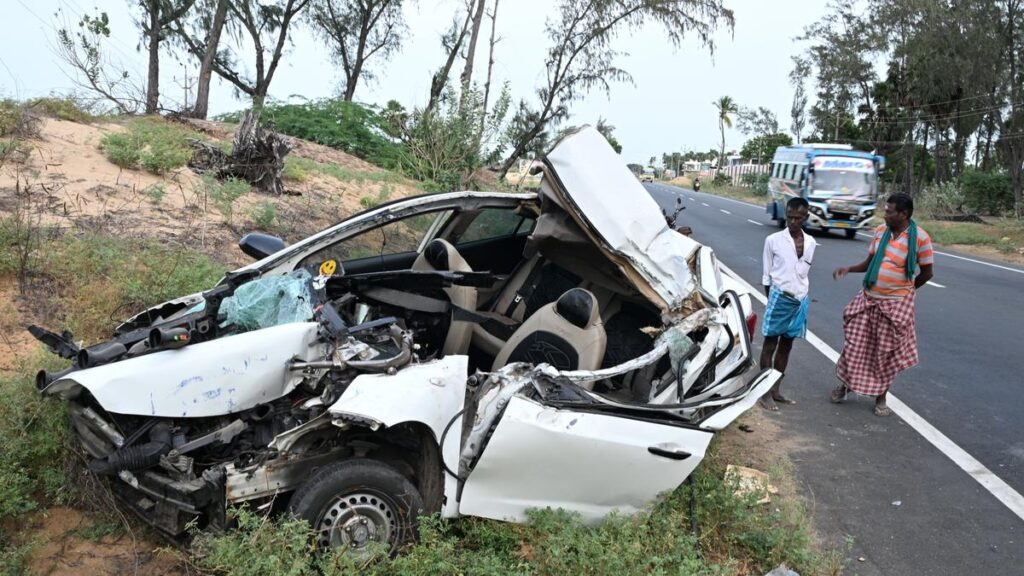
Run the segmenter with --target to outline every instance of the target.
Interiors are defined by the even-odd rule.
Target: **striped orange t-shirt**
[[[914,287],[913,278],[907,279],[906,274],[906,261],[909,238],[909,228],[897,236],[891,237],[887,246],[879,272],[877,281],[867,292],[871,295],[885,297],[903,297],[909,294]],[[930,237],[924,229],[918,226],[917,231],[917,264],[922,265],[931,265],[934,261],[934,253]],[[871,257],[875,254],[887,225],[883,224],[875,229],[874,238],[869,250]],[[916,276],[919,271],[918,267],[912,276]]]

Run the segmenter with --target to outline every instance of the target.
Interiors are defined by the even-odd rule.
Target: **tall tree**
[[[186,14],[196,0],[137,0],[138,4],[142,11],[142,16],[138,22],[147,45],[148,59],[148,75],[145,108],[147,114],[156,113],[159,109],[159,55],[161,42],[170,31],[171,27]]]
[[[441,97],[449,78],[454,63],[464,43],[465,37],[472,18],[471,5],[467,5],[465,17],[459,25],[460,18],[457,13],[454,17],[449,29],[441,38],[441,42],[446,52],[446,61],[439,70],[433,74],[428,102],[424,112],[429,114],[433,111]]]
[[[221,37],[230,24],[229,11],[231,0],[198,0],[188,15],[171,24],[172,41],[201,62],[196,87],[196,98],[192,109],[185,112],[190,116],[196,118],[207,118],[210,89],[215,64],[219,53]],[[231,31],[236,37],[239,30],[236,25]]]
[[[375,57],[380,60],[386,60],[400,48],[406,29],[402,8],[402,0],[312,0],[310,15],[318,33],[331,43],[331,48],[334,59],[341,64],[345,77],[343,95],[344,101],[352,101],[359,78],[373,79],[373,73],[367,67],[368,60]]]
[[[731,28],[734,20],[732,12],[724,7],[721,0],[560,0],[557,17],[546,21],[546,31],[551,43],[545,60],[546,76],[543,84],[536,92],[536,103],[533,107],[521,101],[519,113],[529,114],[533,125],[512,140],[512,148],[500,169],[503,175],[530,146],[534,138],[543,133],[550,123],[557,124],[567,117],[570,105],[593,87],[608,92],[613,81],[631,81],[631,75],[614,64],[618,52],[611,47],[615,37],[624,30],[636,30],[647,24],[657,23],[663,25],[671,45],[678,46],[686,33],[694,34],[705,47],[714,50],[713,33],[722,23]]]
[[[807,119],[806,108],[808,100],[805,88],[806,79],[810,76],[810,68],[808,62],[801,57],[793,56],[794,67],[789,74],[789,79],[794,88],[794,93],[790,111],[791,121],[790,129],[799,145],[802,141],[802,135]]]
[[[747,135],[753,135],[756,142],[761,143],[753,149],[757,151],[755,156],[747,158],[756,159],[758,164],[762,163],[763,155],[770,151],[763,143],[768,142],[767,138],[771,135],[779,133],[779,126],[777,118],[774,113],[764,107],[758,107],[757,110],[741,107],[737,115],[739,130]]]
[[[229,0],[229,17],[235,21],[243,39],[217,52],[213,59],[212,70],[233,85],[237,92],[250,96],[254,108],[261,108],[267,96],[272,79],[283,55],[289,32],[295,20],[308,5],[309,0]],[[244,72],[244,67],[239,61],[240,55],[237,51],[239,46],[252,46],[255,63],[255,77],[251,77]],[[199,58],[205,55],[207,47],[191,34],[181,33],[179,28],[179,36],[191,53]]]
[[[723,167],[725,158],[725,128],[732,128],[732,122],[731,115],[735,114],[739,111],[737,105],[730,96],[723,96],[712,103],[716,109],[721,138],[721,145],[718,157],[719,161],[719,168]]]
[[[464,87],[469,86],[472,80],[473,69],[478,38],[481,31],[486,0],[475,0],[475,7],[473,10],[472,23],[470,29],[469,41],[465,56],[465,63],[463,71],[460,77],[460,85]]]
[[[483,97],[483,106],[486,111],[489,101],[493,67],[495,62],[494,56],[495,46],[500,39],[496,37],[496,22],[499,0],[494,0],[493,8],[489,16],[491,20],[491,28],[489,44],[489,54],[486,81],[485,81]],[[481,119],[481,133],[483,120]]]

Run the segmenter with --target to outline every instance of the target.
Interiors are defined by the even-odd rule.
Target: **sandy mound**
[[[29,142],[32,151],[18,162],[9,162],[0,169],[0,215],[23,211],[41,224],[74,231],[86,231],[130,237],[154,237],[199,249],[228,264],[242,264],[246,259],[234,246],[242,233],[255,228],[253,211],[265,203],[274,206],[275,216],[271,231],[291,243],[324,228],[362,209],[361,199],[402,198],[420,192],[413,183],[395,177],[384,183],[360,176],[385,171],[340,151],[296,139],[293,155],[340,168],[342,174],[356,173],[347,181],[316,170],[302,182],[285,181],[287,194],[278,198],[253,191],[236,201],[230,221],[214,207],[204,190],[199,176],[185,166],[162,176],[120,168],[107,160],[98,144],[106,132],[125,130],[117,124],[86,125],[46,118],[42,125],[41,138]],[[213,122],[189,121],[190,126],[217,140],[230,141],[232,125]],[[159,186],[164,193],[158,200],[149,192]]]

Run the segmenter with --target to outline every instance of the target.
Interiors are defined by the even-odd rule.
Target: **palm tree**
[[[730,115],[738,112],[738,106],[730,96],[723,96],[712,103],[718,111],[718,120],[721,136],[721,147],[718,162],[720,170],[723,167],[725,158],[725,137],[724,132],[725,128],[732,128],[732,122]]]

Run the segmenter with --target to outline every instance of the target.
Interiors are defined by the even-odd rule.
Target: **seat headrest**
[[[450,271],[449,254],[450,243],[442,239],[433,239],[427,246],[424,251],[424,255],[427,261],[435,270],[446,271]]]
[[[561,295],[556,302],[555,307],[556,312],[567,321],[580,328],[585,329],[595,322],[598,316],[596,299],[592,293],[582,288],[572,288]]]

